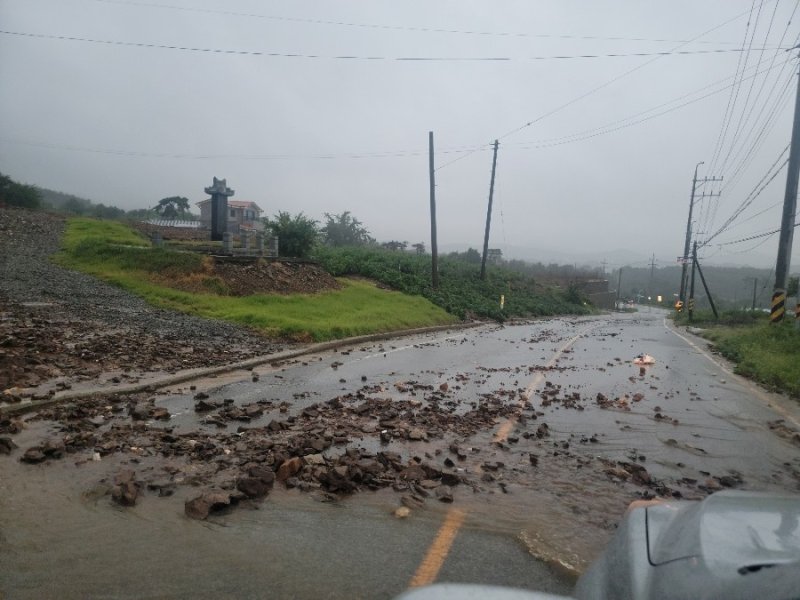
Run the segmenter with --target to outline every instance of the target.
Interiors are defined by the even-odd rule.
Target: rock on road
[[[0,458],[1,592],[12,598],[106,596],[131,598],[149,594],[176,597],[260,596],[393,597],[412,582],[459,581],[511,585],[564,593],[570,589],[563,570],[578,572],[602,549],[631,499],[653,497],[700,498],[721,488],[797,491],[800,484],[799,407],[789,399],[764,392],[720,367],[699,341],[669,327],[661,310],[634,314],[548,320],[399,339],[300,358],[288,362],[165,389],[125,412],[107,410],[103,401],[84,415],[113,447],[93,461],[93,448],[43,446],[76,423],[73,412],[44,413],[11,438],[19,448]],[[321,440],[320,449],[299,450],[292,489],[277,481],[263,501],[198,522],[183,517],[183,504],[207,484],[238,480],[237,452],[252,460],[252,446],[230,442],[238,437],[294,449],[293,440]],[[354,479],[347,451],[365,465],[380,453],[397,457],[399,473],[394,483],[385,470],[375,479]],[[126,483],[169,480],[170,488],[144,485],[130,508],[117,508],[108,492],[122,476]],[[178,454],[176,443],[164,446],[164,427],[172,440],[195,439],[220,450],[217,455]],[[30,447],[41,449],[43,462],[31,465],[16,460]],[[642,369],[631,362],[640,352],[655,356],[656,364]],[[347,493],[331,488],[332,472],[339,473]],[[392,516],[401,504],[410,509],[407,519]],[[213,410],[196,410],[201,401]],[[416,463],[421,476],[410,477]]]

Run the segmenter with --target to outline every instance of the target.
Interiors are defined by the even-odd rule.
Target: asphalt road
[[[387,398],[399,397],[397,383],[447,384],[459,399],[456,415],[480,397],[514,389],[513,402],[520,402],[520,415],[499,420],[492,429],[457,441],[471,453],[459,466],[481,483],[470,488],[458,486],[452,505],[430,501],[403,520],[392,516],[400,497],[390,490],[358,493],[331,504],[294,490],[275,490],[256,511],[239,510],[205,523],[182,517],[184,489],[168,500],[146,497],[132,509],[119,509],[86,494],[105,465],[58,463],[30,466],[3,458],[0,468],[0,598],[213,598],[238,597],[392,598],[412,584],[449,581],[506,585],[567,594],[573,581],[565,573],[581,571],[608,541],[628,502],[660,489],[696,499],[725,484],[742,489],[796,491],[800,488],[800,452],[789,433],[800,426],[798,403],[763,391],[725,370],[688,333],[671,331],[661,311],[588,318],[543,320],[525,324],[428,335],[355,347],[258,368],[258,382],[247,372],[238,372],[161,391],[158,402],[172,413],[171,426],[188,431],[199,426],[192,399],[197,390],[241,404],[262,398],[286,402],[294,410],[371,385]],[[427,452],[432,459],[443,459],[450,439],[392,448],[407,455]],[[661,488],[633,481],[616,467],[621,461],[642,468]],[[657,360],[643,372],[630,361],[643,351]],[[379,447],[374,435],[357,442],[368,450]],[[546,436],[534,435],[544,422],[549,427]]]

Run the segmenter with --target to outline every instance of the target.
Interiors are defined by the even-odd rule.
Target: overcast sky
[[[500,138],[491,244],[507,256],[592,264],[645,263],[655,253],[659,265],[673,264],[682,251],[693,171],[700,160],[699,177],[724,177],[724,182],[701,185],[698,191],[722,192],[718,198],[697,198],[695,228],[701,240],[716,232],[787,155],[798,61],[786,50],[799,42],[800,10],[789,24],[798,0],[639,1],[517,0],[369,0],[0,0],[0,171],[17,180],[67,192],[126,209],[154,206],[162,197],[180,195],[198,203],[214,176],[226,179],[237,200],[255,200],[270,216],[281,209],[322,219],[324,213],[353,212],[378,240],[430,241],[427,132],[435,132],[439,246],[482,244],[494,138]],[[703,250],[707,262],[774,266],[778,235],[717,246],[778,228],[786,178],[785,167],[732,224]],[[800,268],[800,241],[793,252],[792,271]],[[609,54],[630,55],[592,58],[551,58]]]

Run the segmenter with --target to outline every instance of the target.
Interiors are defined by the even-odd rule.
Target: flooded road
[[[18,462],[19,454],[0,457],[0,592],[8,598],[277,597],[393,597],[414,581],[472,581],[567,593],[574,574],[582,571],[608,541],[630,501],[655,496],[698,499],[721,488],[793,491],[800,490],[800,437],[794,438],[800,415],[797,402],[761,391],[718,365],[696,338],[671,329],[662,310],[632,314],[558,319],[420,336],[348,348],[157,390],[154,405],[169,412],[169,420],[134,426],[129,442],[93,461],[90,449],[35,466]],[[329,461],[344,448],[360,449],[362,458],[389,451],[405,464],[426,463],[459,475],[450,503],[436,501],[437,482],[430,483],[430,496],[402,520],[393,516],[402,494],[387,487],[331,497],[310,479],[290,490],[279,483],[256,510],[237,510],[200,522],[183,516],[183,502],[225,470],[207,476],[203,465],[157,451],[152,439],[161,428],[174,437],[210,438],[230,457],[239,452],[236,440],[281,421],[276,436],[328,430],[333,441],[320,453]],[[133,508],[116,508],[97,486],[120,468],[134,468],[143,478],[171,473],[178,486],[169,498],[146,493]],[[46,421],[32,421],[14,438],[22,450],[66,426]],[[198,397],[221,407],[260,407],[247,421],[197,410]],[[655,356],[655,364],[642,369],[631,362],[640,352]],[[98,430],[114,436],[114,422],[130,420],[120,414]],[[339,420],[314,421],[340,410]],[[366,412],[367,403],[383,412]]]

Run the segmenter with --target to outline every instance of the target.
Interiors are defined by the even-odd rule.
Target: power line
[[[508,131],[497,138],[502,140],[553,115],[570,106],[628,76],[660,59],[659,55],[645,62],[597,86],[578,96],[527,122]],[[693,38],[674,47],[672,50],[677,50],[688,44],[696,41],[712,32],[717,30],[737,20],[749,12],[745,11],[728,19],[722,23],[703,32]],[[439,166],[437,170],[440,170],[469,156],[468,153],[449,162]]]
[[[738,123],[734,132],[728,152],[722,164],[719,168],[719,172],[724,172],[725,168],[737,142],[742,129],[747,123],[754,109],[757,104],[766,85],[766,80],[766,75],[762,82],[755,99],[749,110],[745,120],[745,110],[749,104],[750,99],[756,80],[752,78],[744,105],[740,114]],[[764,37],[764,42],[768,41],[772,28],[779,3],[776,3]],[[764,50],[761,50],[758,61],[760,62],[763,58]],[[773,55],[773,62],[777,58],[778,50]],[[788,23],[787,28],[784,33],[788,30]]]
[[[591,54],[531,56],[518,58],[506,56],[487,56],[457,57],[435,56],[401,56],[327,55],[251,50],[210,48],[114,40],[105,40],[72,36],[0,30],[0,34],[38,39],[45,39],[117,46],[227,55],[238,55],[277,58],[366,61],[437,62],[501,62],[526,61],[566,60],[666,56],[720,54],[746,52],[745,48],[722,48],[702,50],[695,50]]]
[[[207,159],[278,160],[326,160],[337,159],[398,158],[427,155],[427,150],[396,150],[361,152],[318,154],[214,154],[158,153],[116,149],[83,147],[72,145],[21,139],[0,137],[0,142],[15,143],[51,149],[146,158]],[[631,116],[604,125],[565,136],[536,141],[510,142],[505,145],[519,149],[530,149],[545,148],[583,141],[640,124],[672,112],[726,90],[730,85],[717,89],[698,97],[637,120],[637,118],[667,106],[731,79],[730,75],[718,81]],[[461,154],[457,159],[444,164],[441,168],[476,152],[487,151],[491,146],[486,144],[479,146],[459,146],[437,150],[435,154]],[[756,72],[748,77],[754,77],[760,72]]]
[[[741,110],[739,114],[739,118],[730,143],[728,152],[722,162],[722,166],[714,170],[716,171],[723,172],[731,152],[736,142],[736,137],[739,131],[744,113],[749,102],[755,82],[755,80],[751,80],[745,100]],[[753,46],[764,2],[762,1],[759,5],[747,50],[744,54],[744,65],[747,66]],[[737,90],[737,98],[739,91]],[[775,7],[777,9],[777,2]],[[763,49],[762,54],[763,57]]]
[[[770,173],[789,149],[789,144],[783,150],[774,163],[770,167],[762,179],[734,212],[716,232],[704,241],[702,245],[706,245],[712,240],[725,231],[728,227],[764,190],[776,177],[788,162],[787,158],[775,171],[770,177]]]
[[[418,26],[408,26],[352,22],[282,16],[214,9],[178,6],[166,4],[150,3],[121,0],[93,0],[100,3],[163,9],[261,19],[294,23],[398,31],[453,34],[494,37],[550,39],[651,42],[662,43],[687,43],[694,40],[683,40],[635,37],[587,35],[555,34],[536,34],[520,32],[506,32],[450,29]],[[701,41],[696,43],[723,45],[736,43],[730,42]]]
[[[11,138],[0,137],[0,142],[15,143],[58,150],[62,150],[133,157],[152,158],[201,159],[231,159],[254,160],[326,160],[342,158],[360,159],[371,158],[399,158],[426,155],[427,151],[407,150],[375,152],[306,155],[292,154],[194,154],[172,153],[159,153],[100,148],[95,148]],[[468,152],[474,151],[472,147],[455,147],[448,149],[437,150],[437,154],[446,154]]]
[[[780,232],[781,230],[779,227],[778,229],[754,235],[729,242],[715,244],[718,246],[726,246],[740,243],[774,235],[775,234]],[[794,224],[793,223],[792,228],[800,227],[800,222],[798,222]]]
[[[734,189],[741,176],[749,166],[768,137],[786,106],[790,97],[789,93],[793,79],[793,74],[786,78],[784,87],[775,98],[773,105],[761,124],[758,133],[735,168],[732,174],[728,175],[726,180],[720,188],[720,193]],[[701,230],[711,230],[715,221],[720,203],[718,196],[705,206],[702,215]],[[749,140],[763,113],[767,103],[765,103],[744,140]],[[781,64],[778,76],[775,80],[776,85],[786,65],[791,63],[791,57]],[[741,146],[736,155],[737,160],[745,146]]]
[[[734,86],[731,91],[724,115],[720,131],[712,158],[710,168],[713,173],[716,167],[718,156],[722,149],[724,142],[732,116],[733,108],[738,97],[739,86]],[[744,35],[742,46],[746,45],[751,21],[750,21],[756,0],[752,0]],[[734,77],[738,77],[742,63],[743,56],[741,53],[738,58],[736,69]]]

